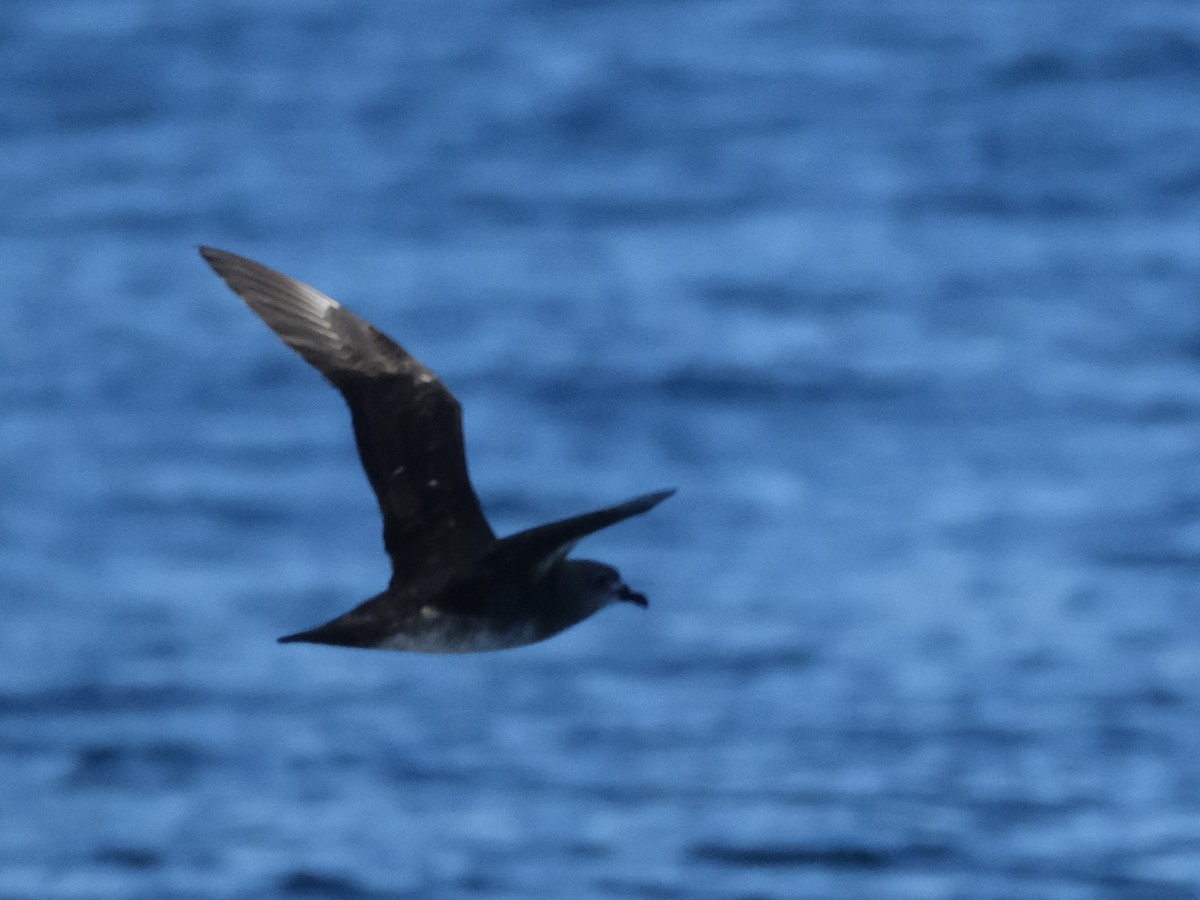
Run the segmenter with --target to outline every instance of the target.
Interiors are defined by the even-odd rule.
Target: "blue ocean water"
[[[0,603],[0,898],[143,898],[1193,898],[1200,894],[1200,10],[1188,2],[706,2],[6,0],[0,7]],[[438,658],[274,644],[274,637],[318,623],[379,590],[388,576],[375,513],[340,399],[229,294],[194,253],[201,242],[248,255],[320,287],[387,331],[440,374],[464,403],[471,474],[501,534],[671,485],[680,493],[654,513],[588,539],[579,552],[616,564],[652,606],[609,610],[548,643],[496,655]]]

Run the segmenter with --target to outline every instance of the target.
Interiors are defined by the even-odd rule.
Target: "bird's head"
[[[624,583],[617,569],[602,563],[589,560],[565,560],[560,565],[559,578],[564,581],[563,587],[578,599],[579,603],[589,614],[613,602],[631,602],[644,608],[649,605],[646,596],[634,591]]]

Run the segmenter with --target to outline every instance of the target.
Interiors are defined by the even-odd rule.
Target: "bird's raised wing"
[[[200,254],[224,281],[287,344],[338,388],[350,408],[354,433],[363,468],[376,495],[383,520],[384,545],[393,565],[392,585],[405,584],[428,572],[453,568],[478,559],[496,541],[470,483],[465,458],[460,405],[436,375],[380,331],[317,290],[248,259],[222,251],[201,246]]]

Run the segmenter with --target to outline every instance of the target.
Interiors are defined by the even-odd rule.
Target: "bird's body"
[[[459,403],[435,375],[393,341],[321,292],[250,260],[202,246],[201,254],[220,276],[284,342],[318,370],[339,390],[349,406],[359,455],[380,507],[385,548],[394,572],[386,590],[323,625],[279,640],[418,652],[458,653],[501,649],[540,641],[586,618],[612,601],[624,600],[646,605],[645,597],[630,590],[612,568],[601,563],[565,558],[576,542],[591,533],[649,510],[674,492],[662,491],[497,540],[484,516],[467,474]]]

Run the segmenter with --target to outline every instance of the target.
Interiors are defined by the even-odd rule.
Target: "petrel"
[[[220,277],[288,345],[332,383],[348,404],[358,452],[383,518],[383,544],[393,566],[387,589],[319,627],[278,638],[280,642],[300,642],[430,653],[458,653],[504,649],[543,640],[579,622],[615,600],[647,606],[647,598],[626,585],[615,568],[596,561],[566,559],[575,544],[587,535],[650,510],[675,492],[664,490],[497,539],[483,514],[467,473],[460,404],[435,374],[380,331],[316,289],[230,252],[201,247],[199,252]]]

